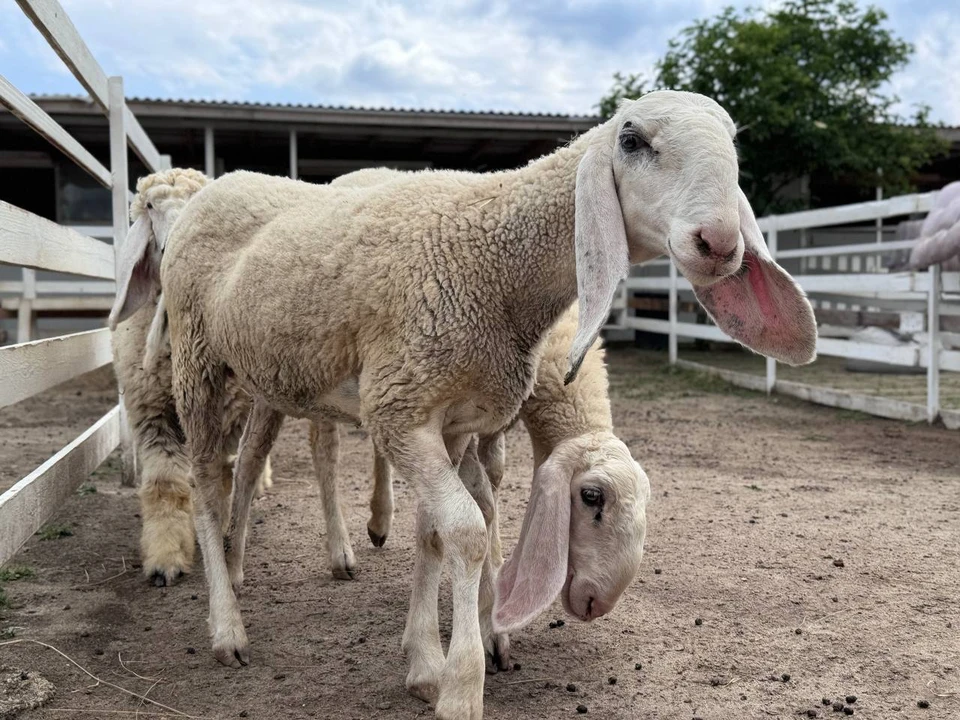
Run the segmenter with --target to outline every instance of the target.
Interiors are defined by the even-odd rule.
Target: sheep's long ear
[[[150,299],[159,287],[159,252],[152,242],[153,234],[149,217],[145,214],[134,222],[130,229],[121,249],[117,264],[117,294],[108,319],[108,324],[111,330],[115,330],[118,323],[128,318]]]
[[[791,365],[802,365],[813,361],[816,356],[817,328],[813,310],[805,294],[786,271],[774,262],[768,251],[753,211],[745,195],[739,189],[739,206],[741,230],[745,245],[743,264],[740,271],[707,287],[694,287],[696,296],[718,326],[731,337],[754,351]]]
[[[167,318],[163,292],[158,295],[156,310],[146,339],[142,366],[145,371],[151,373],[156,372],[166,336]]]
[[[570,366],[565,379],[565,385],[574,379],[587,352],[598,336],[609,315],[617,285],[628,273],[630,265],[626,233],[613,173],[611,149],[594,146],[588,149],[578,166],[575,196],[575,238],[579,312],[578,328],[569,355]]]
[[[501,569],[498,579],[493,615],[494,632],[508,632],[521,628],[552,604],[563,588],[567,577],[570,527],[570,484],[572,472],[569,463],[551,455],[535,473],[529,501],[517,546],[510,558]]]

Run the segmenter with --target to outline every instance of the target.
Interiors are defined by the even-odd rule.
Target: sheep
[[[493,434],[513,418],[532,387],[536,350],[545,332],[576,297],[580,313],[564,382],[571,382],[606,320],[616,286],[631,265],[668,252],[718,326],[744,345],[792,365],[815,358],[816,327],[807,297],[768,254],[752,210],[738,186],[734,123],[717,103],[701,95],[662,90],[622,104],[613,117],[557,151],[519,169],[488,174],[430,170],[367,188],[324,187],[246,172],[232,172],[209,184],[185,207],[170,232],[162,261],[147,241],[125,248],[118,273],[126,279],[141,260],[151,266],[133,282],[142,288],[162,287],[167,308],[177,410],[187,436],[198,498],[196,522],[210,594],[210,624],[214,654],[222,663],[236,668],[249,662],[249,646],[220,533],[217,479],[224,440],[219,419],[228,372],[254,397],[235,468],[238,485],[259,474],[285,415],[313,418],[360,417],[384,457],[418,489],[418,554],[449,558],[452,567],[453,627],[446,657],[431,619],[436,617],[435,583],[417,566],[408,621],[430,617],[424,632],[404,634],[408,691],[434,702],[436,717],[475,720],[483,715],[484,650],[478,615],[479,582],[489,543],[489,525],[480,509],[491,503],[490,484],[464,482],[458,469],[474,433]],[[559,511],[555,470],[543,465],[526,516],[541,519]],[[135,311],[143,292],[124,283],[109,317],[114,324]],[[516,576],[507,598],[497,596],[494,618],[538,578]],[[535,557],[537,570],[553,575],[557,558]],[[576,585],[576,576],[564,585],[569,595]]]
[[[563,385],[565,353],[577,329],[578,310],[574,304],[549,332],[539,361],[533,394],[522,404],[518,418],[525,423],[535,451],[535,472],[561,469],[560,477],[535,480],[535,487],[550,481],[570,483],[570,509],[559,525],[537,524],[537,533],[526,532],[515,554],[516,562],[533,560],[530,549],[542,543],[555,547],[566,571],[568,558],[572,567],[579,567],[577,601],[564,594],[566,611],[582,619],[609,612],[639,570],[645,533],[645,508],[650,495],[649,479],[621,441],[613,434],[605,364],[599,339],[589,351],[574,383]],[[497,522],[497,497],[504,467],[504,431],[482,437],[469,447],[461,464],[461,475],[480,472],[463,468],[466,462],[483,469],[475,481],[490,483],[494,498],[490,513],[490,547],[481,580],[480,618],[484,647],[496,670],[509,668],[509,634],[495,631],[492,613],[494,590],[503,561]],[[342,558],[354,559],[336,488],[336,452],[314,457],[326,515],[328,553],[334,578],[344,579]],[[381,548],[387,535],[378,535],[373,528],[390,526],[394,508],[388,461],[374,449],[375,475],[368,532],[374,545]],[[560,596],[567,574],[558,571],[546,582],[529,589],[537,594],[536,602],[527,601],[518,619],[510,615],[519,609],[518,592],[512,604],[504,601],[498,625],[521,627]],[[320,424],[334,443],[337,439],[336,423],[311,423],[311,433]],[[512,582],[503,585],[500,595],[507,599],[514,587]],[[529,565],[520,573],[510,569],[511,577],[531,575]],[[227,542],[232,547],[241,542],[232,536]],[[606,514],[606,522],[593,521]]]
[[[172,392],[171,368],[168,343],[154,340],[161,347],[156,357],[143,360],[149,335],[163,329],[163,302],[151,297],[128,319],[117,326],[111,337],[115,372],[131,428],[133,441],[141,472],[139,495],[142,521],[141,548],[143,573],[157,586],[168,585],[191,568],[195,548],[189,462]],[[189,169],[175,169],[152,174],[140,179],[130,212],[133,223],[127,242],[136,244],[139,238],[154,239],[161,251],[169,231],[182,208],[209,180],[202,173]],[[250,406],[249,396],[234,382],[227,384],[223,429],[229,445],[236,446]],[[222,518],[226,521],[233,463],[225,456],[221,477]],[[258,494],[263,492],[272,484],[270,466],[268,461],[259,479]]]

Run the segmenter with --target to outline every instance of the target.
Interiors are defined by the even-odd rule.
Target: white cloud
[[[383,106],[589,113],[610,85],[614,71],[648,71],[664,50],[667,39],[695,18],[717,13],[727,0],[652,0],[641,7],[628,0],[527,0],[522,5],[504,0],[429,0],[414,5],[395,0],[246,0],[167,0],[61,0],[107,74],[123,74],[129,95]],[[907,102],[931,102],[939,118],[960,124],[960,84],[956,80],[960,47],[950,39],[959,37],[958,22],[946,13],[934,22],[925,22],[914,39],[918,49],[914,64],[893,84]],[[9,3],[0,9],[6,52],[0,47],[0,62],[18,59],[11,79],[28,92],[44,92],[59,86],[66,70],[27,22],[7,23],[7,19],[20,9]]]

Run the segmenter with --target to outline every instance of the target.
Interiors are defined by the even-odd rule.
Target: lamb
[[[430,170],[367,188],[323,187],[246,172],[228,173],[198,192],[172,227],[162,259],[146,240],[125,245],[119,265],[121,291],[111,312],[112,324],[130,316],[146,289],[162,287],[167,308],[177,409],[188,441],[197,494],[197,525],[210,595],[210,622],[215,657],[234,668],[249,661],[249,647],[219,531],[222,516],[217,488],[224,442],[220,417],[228,372],[254,397],[235,468],[236,483],[246,487],[260,472],[285,414],[311,418],[359,417],[385,458],[417,488],[420,555],[450,558],[453,584],[453,629],[446,658],[433,624],[438,600],[419,562],[408,621],[429,617],[427,632],[405,633],[409,690],[434,702],[437,718],[482,718],[484,663],[478,608],[479,585],[489,542],[489,525],[480,509],[491,505],[490,484],[463,482],[459,468],[474,433],[493,434],[513,418],[532,387],[536,349],[546,331],[577,296],[580,313],[564,382],[572,381],[608,315],[616,286],[631,265],[668,252],[694,287],[700,301],[722,329],[748,347],[793,365],[815,357],[816,329],[811,306],[789,275],[770,258],[748,202],[738,186],[733,121],[717,103],[700,95],[662,90],[622,104],[615,116],[558,151],[517,170],[485,174]],[[543,465],[526,516],[543,519],[567,505],[568,486],[557,501],[557,471]],[[493,611],[532,604],[534,578],[518,574]],[[531,564],[551,572],[562,563],[534,556]],[[576,574],[564,585],[569,603],[577,586]],[[141,261],[150,271],[132,273]],[[506,621],[524,615],[513,609]]]
[[[142,520],[141,547],[143,573],[158,586],[168,585],[191,567],[195,548],[189,462],[173,396],[168,342],[161,340],[157,357],[143,361],[149,334],[163,328],[163,302],[150,296],[136,313],[117,327],[111,337],[115,371],[130,425],[141,472],[139,494]],[[175,169],[152,174],[140,179],[130,212],[133,223],[127,242],[153,242],[162,251],[169,230],[182,208],[209,180],[202,173],[189,169]],[[235,383],[229,382],[226,388],[223,428],[228,448],[236,448],[251,403],[249,396]],[[225,524],[228,517],[233,462],[225,456],[221,472],[221,516]],[[259,480],[258,494],[264,492],[272,483],[268,459]]]
[[[549,332],[540,357],[533,391],[518,413],[532,440],[535,458],[535,487],[551,484],[569,485],[569,506],[546,518],[529,518],[499,591],[503,601],[496,623],[502,626],[522,626],[560,595],[571,568],[577,568],[578,590],[563,595],[569,613],[583,619],[607,613],[636,575],[641,560],[646,525],[644,512],[650,496],[649,479],[613,431],[604,354],[599,341],[589,350],[575,381],[564,386],[566,351],[575,335],[579,315],[574,304]],[[493,492],[490,545],[480,591],[480,619],[484,646],[496,670],[509,668],[509,635],[493,631],[493,588],[503,561],[497,523],[497,497],[504,466],[503,431],[473,442],[466,454],[485,474]],[[337,497],[335,456],[333,466],[317,467],[319,483],[334,486],[322,489],[324,498],[334,498],[326,508],[328,552],[331,558],[354,557]],[[375,482],[368,528],[374,545],[382,546],[384,538],[369,528],[390,526],[393,510],[389,466],[382,454],[375,451]],[[539,560],[532,551],[539,546],[553,546],[557,551],[548,558],[562,563],[549,574],[548,579],[511,596],[517,577],[530,578],[536,574],[529,564]],[[518,603],[523,592],[537,594],[536,602]],[[342,578],[342,566],[333,563],[333,577]],[[324,423],[335,439],[337,430],[335,423]],[[439,565],[439,559],[432,553],[427,560]]]

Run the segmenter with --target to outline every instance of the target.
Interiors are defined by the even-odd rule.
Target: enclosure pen
[[[57,0],[18,0],[18,4],[109,120],[111,166],[109,170],[61,126],[17,88],[0,75],[0,103],[85,170],[103,186],[112,190],[114,247],[0,201],[0,263],[23,267],[23,294],[18,307],[19,340],[30,336],[37,287],[36,270],[63,272],[103,281],[115,280],[114,257],[128,230],[129,181],[127,171],[127,148],[128,144],[152,172],[170,166],[169,157],[160,155],[132,112],[126,107],[121,77],[107,77]],[[14,555],[22,544],[55,513],[61,503],[125,439],[125,422],[121,403],[27,476],[0,496],[0,566]],[[0,407],[11,405],[111,362],[110,332],[105,328],[41,340],[34,340],[0,348]],[[124,442],[124,484],[133,485],[136,466],[128,444]]]

